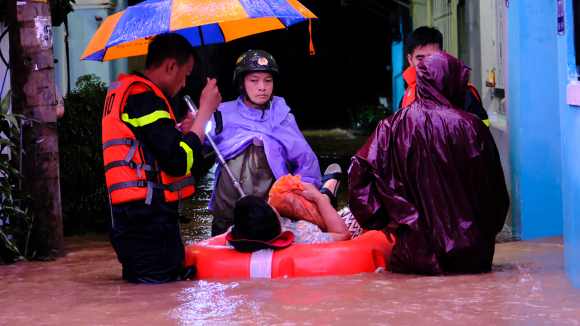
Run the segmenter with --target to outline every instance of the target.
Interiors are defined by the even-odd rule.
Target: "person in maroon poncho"
[[[446,52],[436,52],[424,58],[417,68],[417,100],[380,122],[372,136],[353,158],[353,164],[349,174],[350,186],[349,193],[350,209],[363,228],[384,231],[396,229],[391,265],[394,272],[436,275],[487,272],[491,270],[496,236],[502,229],[509,207],[509,198],[497,148],[489,130],[481,120],[472,114],[458,110],[464,100],[470,68]]]

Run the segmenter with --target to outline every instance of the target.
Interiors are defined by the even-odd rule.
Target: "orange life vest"
[[[415,67],[411,66],[405,70],[405,71],[402,75],[405,80],[409,86],[403,96],[401,107],[405,107],[410,105],[415,99],[416,91],[416,72]],[[468,83],[468,89],[476,96],[477,100],[481,103],[481,99],[474,85]]]
[[[110,199],[112,204],[119,204],[131,201],[145,199],[145,204],[150,204],[152,199],[154,189],[162,190],[166,201],[171,202],[193,195],[195,182],[191,174],[181,177],[173,177],[162,171],[155,160],[155,166],[145,164],[143,149],[145,145],[138,140],[122,119],[123,113],[128,96],[152,91],[159,97],[164,99],[167,105],[171,119],[175,121],[175,126],[177,130],[177,123],[169,104],[160,90],[151,82],[138,76],[121,74],[116,82],[111,84],[108,91],[102,120],[102,128],[103,154],[106,180]],[[147,180],[147,175],[141,171],[157,173],[159,182],[154,182]]]

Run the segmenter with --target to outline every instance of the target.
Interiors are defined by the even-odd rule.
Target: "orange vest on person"
[[[416,70],[413,66],[409,66],[402,75],[404,79],[407,83],[409,85],[403,96],[401,107],[405,107],[410,105],[415,99],[416,91]],[[476,96],[477,100],[481,103],[481,99],[474,85],[468,83],[468,89],[472,91],[472,93]]]
[[[156,161],[154,166],[145,164],[143,150],[146,146],[138,140],[123,120],[123,112],[128,96],[152,91],[159,97],[164,99],[169,109],[169,114],[177,129],[177,123],[169,104],[160,90],[151,82],[138,76],[121,74],[116,82],[111,84],[108,91],[102,121],[103,154],[106,180],[110,199],[112,204],[119,204],[131,201],[145,199],[145,204],[150,204],[152,199],[154,189],[162,190],[166,201],[173,202],[194,194],[194,180],[190,173],[182,177],[172,177],[161,170]],[[161,182],[154,182],[147,180],[147,175],[144,171],[151,173],[157,173],[157,178]]]

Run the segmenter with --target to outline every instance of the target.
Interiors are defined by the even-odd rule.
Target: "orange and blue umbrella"
[[[156,35],[170,32],[182,35],[194,46],[227,42],[247,36],[273,30],[286,28],[297,23],[317,17],[309,10],[296,0],[148,0],[109,17],[105,20],[94,36],[80,60],[105,61],[146,54],[150,38]]]

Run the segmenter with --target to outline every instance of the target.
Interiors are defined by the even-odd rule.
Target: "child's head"
[[[252,195],[249,195],[239,200],[234,209],[234,225],[231,232],[226,234],[226,238],[229,243],[233,245],[235,249],[241,252],[253,252],[264,249],[282,249],[290,246],[294,238],[294,234],[290,231],[282,231],[280,218],[276,210],[260,197]]]
[[[234,238],[264,241],[269,241],[273,239],[281,233],[281,224],[277,214],[273,208],[264,200],[260,196],[248,195],[237,202],[234,209],[234,226],[232,230]]]

